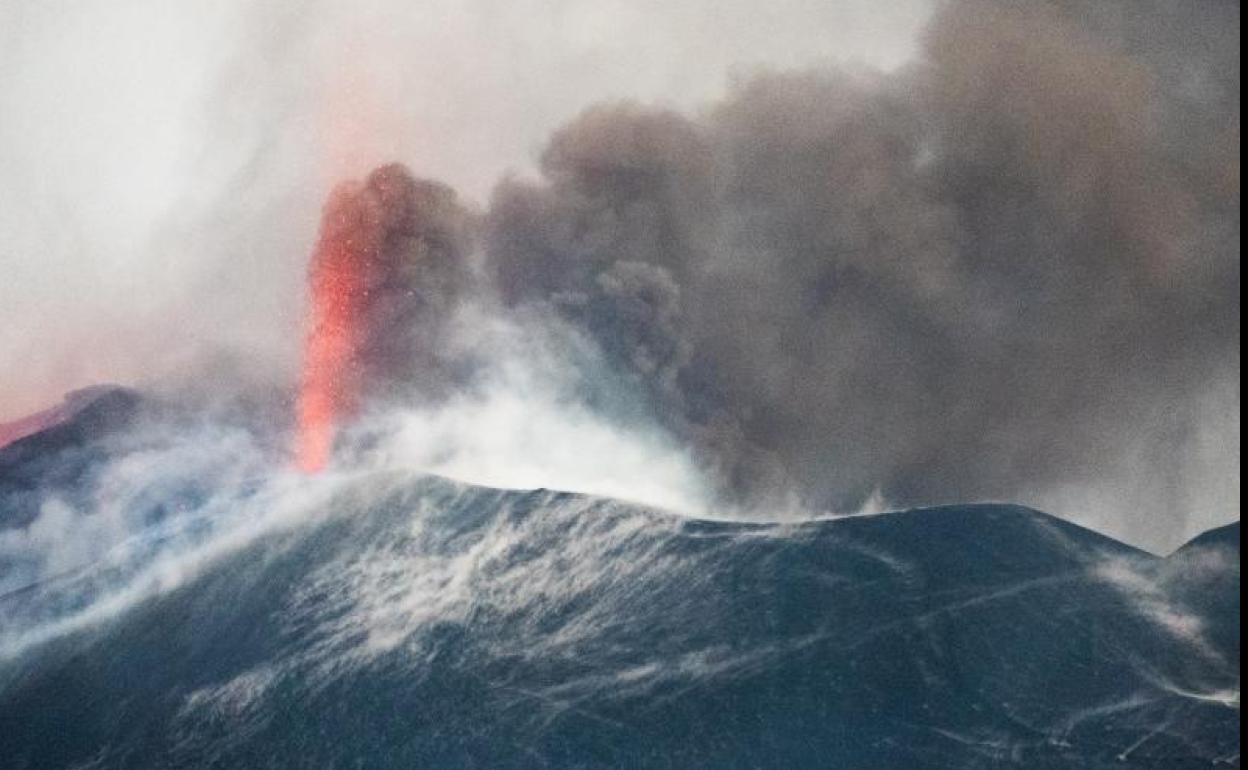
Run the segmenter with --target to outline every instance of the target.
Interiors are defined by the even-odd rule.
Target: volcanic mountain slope
[[[402,471],[362,471],[239,486],[210,500],[200,488],[152,523],[143,545],[0,596],[0,753],[6,767],[801,768],[1238,768],[1238,527],[1214,532],[1164,560],[1027,508],[1001,505],[959,506],[783,525],[696,520],[618,502],[557,492],[492,490]]]
[[[0,449],[0,529],[29,525],[37,515],[39,504],[54,490],[67,493],[84,485],[84,476],[102,464],[108,452],[107,438],[129,426],[140,412],[143,399],[137,393],[119,388],[99,387],[70,394],[62,405],[12,424],[39,423],[44,429],[21,435]]]

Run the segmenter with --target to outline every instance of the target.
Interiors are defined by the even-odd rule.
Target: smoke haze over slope
[[[945,3],[931,17],[925,5],[850,3],[832,11],[793,0],[756,19],[747,4],[731,4],[704,30],[705,4],[602,4],[592,13],[553,3],[424,5],[416,12],[383,1],[349,13],[323,5],[180,13],[134,4],[119,9],[0,5],[5,37],[0,106],[18,119],[0,128],[0,262],[11,279],[0,288],[0,355],[8,370],[3,418],[47,404],[67,387],[102,379],[177,382],[217,371],[221,387],[289,382],[295,366],[303,272],[322,198],[333,182],[392,159],[461,189],[477,247],[467,259],[474,278],[438,301],[511,324],[525,336],[586,353],[565,356],[577,404],[619,425],[641,426],[687,448],[723,501],[758,509],[856,510],[874,498],[896,505],[1007,498],[1048,508],[1150,546],[1168,545],[1239,512],[1239,5],[1207,1],[1180,14],[1159,3]],[[451,323],[410,345],[462,353],[445,377],[456,386],[493,348]],[[117,24],[126,47],[100,41],[99,21]],[[417,375],[421,396],[445,405],[446,391]],[[94,87],[59,87],[102,62]],[[435,410],[403,425],[440,425]],[[175,55],[192,64],[162,70]]]

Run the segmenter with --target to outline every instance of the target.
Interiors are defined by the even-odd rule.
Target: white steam
[[[482,485],[515,489],[549,488],[614,498],[691,514],[707,514],[712,488],[686,450],[644,418],[612,419],[603,404],[589,404],[584,398],[594,381],[609,390],[615,387],[591,343],[550,319],[525,317],[508,320],[468,306],[458,315],[453,353],[481,363],[481,369],[446,402],[428,405],[395,404],[366,418],[355,433],[382,437],[367,449],[347,453],[349,462],[375,467],[417,470]]]

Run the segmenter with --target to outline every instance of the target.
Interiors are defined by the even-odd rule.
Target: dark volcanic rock
[[[1165,613],[1222,612],[1173,599],[1165,561],[1025,507],[961,506],[787,525],[701,521],[570,494],[484,490],[434,478],[373,473],[342,481],[301,515],[192,562],[183,580],[0,660],[0,752],[9,767],[475,767],[1199,768],[1238,765],[1238,659],[1209,639],[1167,625]],[[72,593],[77,576],[0,600],[0,617],[19,617],[46,595]]]
[[[118,387],[100,386],[68,394],[63,407],[58,407],[47,428],[0,447],[0,530],[28,526],[38,513],[38,503],[49,494],[67,491],[83,484],[87,476],[109,456],[108,440],[118,432],[132,425],[144,409],[145,400],[138,392]]]

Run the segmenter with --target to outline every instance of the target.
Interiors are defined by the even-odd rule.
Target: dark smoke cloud
[[[397,391],[416,392],[435,399],[452,380],[451,364],[443,358],[443,338],[457,298],[465,292],[469,278],[468,256],[471,250],[471,218],[450,188],[437,182],[415,178],[400,165],[390,164],[373,171],[364,181],[341,184],[332,194],[323,213],[320,241],[314,263],[327,252],[346,249],[352,256],[349,263],[362,292],[352,322],[358,341],[347,364],[364,389],[359,395],[370,400],[396,397]]]
[[[660,419],[698,451],[729,497],[750,505],[775,504],[794,490],[808,506],[852,511],[877,492],[896,505],[988,498],[1057,500],[1084,485],[1112,489],[1122,509],[1139,510],[1136,536],[1158,542],[1174,537],[1202,476],[1184,458],[1209,440],[1209,420],[1237,426],[1215,451],[1220,470],[1238,475],[1239,197],[1238,4],[1209,2],[1180,13],[1164,4],[1002,3],[959,2],[945,6],[930,24],[921,61],[901,73],[763,74],[738,83],[727,98],[698,119],[627,103],[594,107],[554,135],[541,158],[541,180],[504,182],[495,192],[484,233],[486,265],[508,307],[541,308],[586,331]]]

